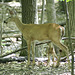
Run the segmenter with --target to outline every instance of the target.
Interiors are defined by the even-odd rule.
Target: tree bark
[[[75,1],[71,1],[67,3],[68,5],[69,18],[69,24],[70,26],[69,25],[70,35],[71,37],[75,37],[75,11],[74,13],[75,9]],[[68,24],[66,24],[66,33],[65,31],[66,34],[66,38],[68,35]],[[75,49],[74,46],[75,40],[72,40],[71,38],[72,44],[71,42],[73,50]],[[66,46],[67,44],[70,50],[71,51],[68,41],[67,39],[66,44]]]
[[[36,14],[36,8],[37,10],[36,5],[36,1],[38,0],[24,0],[20,1],[22,2],[22,22],[25,23],[30,24],[28,23],[33,23],[33,24],[37,22],[37,21],[36,17],[37,19]]]
[[[42,6],[41,17],[41,24],[45,23],[44,22],[44,12],[45,4],[45,0],[42,0]]]
[[[46,0],[46,5],[47,17],[47,23],[56,23],[56,12],[55,7],[54,0]]]
[[[74,12],[75,9],[74,9],[75,8],[75,1],[73,5],[73,1],[70,2],[68,2],[68,11],[69,11],[69,23],[70,23],[71,37],[75,37],[75,22],[74,21],[75,21],[75,12]],[[66,25],[66,36],[68,36],[67,32],[68,34],[67,27],[68,25]],[[74,5],[74,6],[73,6]]]
[[[1,56],[3,52],[2,47],[2,32],[3,20],[3,6],[1,10],[2,11],[1,13],[2,17],[1,15],[0,20],[1,21],[0,24],[0,54]]]
[[[37,23],[38,23],[37,18],[37,14],[36,14],[37,12],[36,8],[37,10],[36,4],[37,0],[21,0],[22,8],[22,22],[26,24],[34,23],[32,24]],[[26,55],[27,57],[27,51],[21,51],[20,56],[25,56]],[[23,38],[22,43],[22,47],[23,47],[27,46],[26,42]]]
[[[74,12],[74,0],[70,2],[70,4],[69,4],[70,7],[67,8],[67,3],[66,0],[65,0],[65,3],[66,3],[66,17],[67,19],[66,20],[67,20],[67,35],[69,37],[68,43],[69,43],[69,49],[71,51],[71,55],[72,55],[72,64],[71,65],[72,68],[71,68],[71,75],[74,75],[74,53],[73,53],[73,49],[72,49],[72,41],[71,41],[71,36],[75,36],[75,33],[74,33],[74,28],[72,28],[72,25],[74,27],[73,23],[74,24],[74,14],[75,14],[75,12]],[[69,9],[69,12],[68,12],[68,9]],[[72,4],[71,6],[70,4]],[[72,5],[73,5],[73,6]],[[72,29],[71,28],[72,28]],[[73,34],[73,35],[72,35]]]

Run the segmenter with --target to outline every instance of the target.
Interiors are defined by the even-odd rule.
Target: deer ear
[[[11,11],[8,7],[7,9],[10,15],[13,15],[14,13],[15,12]]]
[[[14,12],[10,10],[9,13],[12,15],[14,15]]]
[[[16,15],[16,11],[15,10],[11,10],[8,12],[12,15]]]
[[[16,15],[16,12],[13,8],[12,10],[8,8],[6,9],[8,10],[10,15]]]

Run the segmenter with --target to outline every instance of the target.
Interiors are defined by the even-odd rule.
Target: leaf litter
[[[61,61],[60,64],[61,65],[57,68],[51,67],[53,66],[45,66],[45,65],[41,63],[41,64],[33,66],[31,65],[27,67],[26,64],[28,63],[24,61],[25,62],[20,62],[12,61],[14,62],[2,63],[0,65],[0,75],[71,75],[71,69],[68,69],[68,64],[64,62],[64,65]]]

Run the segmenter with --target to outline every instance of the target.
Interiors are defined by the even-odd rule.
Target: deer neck
[[[15,23],[18,28],[22,33],[23,30],[23,24],[19,19],[18,17],[15,17]]]

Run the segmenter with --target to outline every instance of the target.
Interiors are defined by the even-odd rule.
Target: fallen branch
[[[27,48],[26,46],[25,48],[19,49],[11,52],[3,55],[1,56],[0,57],[1,58],[14,53],[24,50],[28,49]]]
[[[26,57],[9,57],[7,58],[0,58],[0,63],[3,63],[15,61],[21,62],[26,60],[28,58]]]
[[[14,53],[24,50],[27,50],[27,47],[25,47],[20,49],[19,49],[11,52],[3,55],[1,56],[0,57],[1,58]],[[47,43],[50,43],[52,41],[47,41],[49,42],[41,43],[37,43],[36,46],[39,45]]]
[[[68,40],[70,38],[66,37],[62,37],[62,40]],[[75,40],[75,37],[71,37],[71,40]]]
[[[23,48],[22,48],[11,52],[3,55],[1,56],[0,57],[1,58],[9,55],[15,53],[23,50],[27,50],[27,47]],[[37,42],[36,46],[47,43],[50,43],[52,41],[46,41],[48,42],[38,43]],[[67,58],[66,56],[60,59],[62,60],[59,61],[62,61]],[[69,57],[71,54],[70,52]],[[75,51],[74,52],[75,54]]]
[[[62,61],[63,61],[68,57],[64,56],[66,57],[63,57],[59,60]],[[68,55],[71,56],[71,53]],[[75,51],[73,51],[74,52],[75,54]]]

